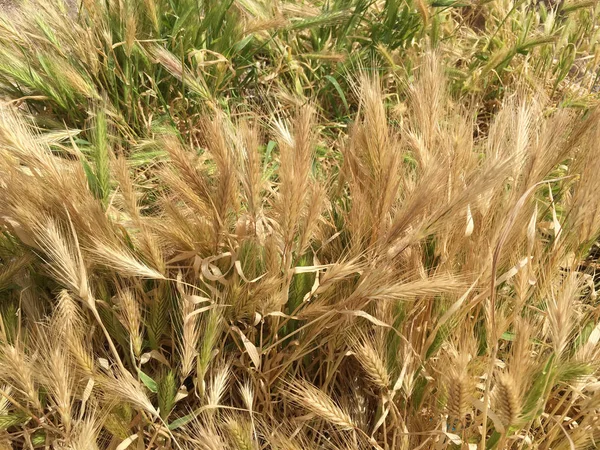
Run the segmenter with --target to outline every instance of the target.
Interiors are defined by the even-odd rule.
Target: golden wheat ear
[[[99,450],[98,443],[101,431],[103,426],[102,419],[90,414],[84,419],[77,422],[70,433],[68,445],[73,450]]]
[[[356,428],[349,414],[345,411],[337,404],[324,392],[306,381],[298,380],[294,380],[289,384],[284,392],[294,403],[300,406],[321,419],[341,430],[350,430]]]
[[[252,427],[250,422],[236,417],[231,417],[225,420],[225,428],[229,437],[232,447],[237,450],[254,450],[259,448],[257,443],[253,438]]]
[[[87,272],[84,264],[75,232],[69,233],[54,218],[46,217],[33,222],[33,227],[36,237],[36,243],[46,255],[49,271],[66,287],[81,298],[88,306],[92,306],[93,299],[88,282]]]
[[[133,377],[131,373],[116,367],[115,373],[108,373],[98,376],[96,380],[101,388],[105,401],[119,404],[124,402],[136,407],[144,411],[154,418],[160,418],[159,414],[148,397],[144,388],[139,380]]]
[[[497,379],[494,388],[494,392],[495,408],[496,412],[501,419],[503,423],[507,428],[516,423],[521,413],[522,404],[519,392],[517,390],[516,384],[512,378],[505,374],[500,374]]]
[[[95,240],[92,246],[85,249],[94,259],[98,263],[114,269],[119,273],[125,276],[153,279],[165,279],[165,276],[141,261],[132,254],[132,252],[123,246],[118,244],[99,240]]]
[[[38,412],[44,410],[40,400],[39,385],[36,381],[36,373],[34,369],[34,362],[30,356],[26,354],[21,346],[13,346],[3,342],[0,351],[0,376],[4,382],[17,389],[24,404],[31,407],[34,411]],[[23,409],[25,408],[18,403],[9,399],[11,403],[18,408]]]
[[[134,356],[139,358],[141,354],[143,345],[143,327],[141,301],[136,296],[132,290],[127,288],[125,289],[119,289],[117,297],[120,307],[119,316],[120,321],[125,327],[129,335],[131,349]]]
[[[363,334],[351,337],[352,349],[356,358],[362,366],[367,375],[378,388],[385,390],[390,389],[390,377],[385,362],[381,353],[376,347],[372,338]]]

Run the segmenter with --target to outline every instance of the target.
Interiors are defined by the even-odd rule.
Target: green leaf
[[[245,38],[238,42],[233,46],[233,50],[237,52],[241,51],[242,50],[251,42],[254,37],[252,34],[245,37]]]
[[[523,54],[530,50],[532,48],[538,46],[555,42],[556,38],[553,36],[544,36],[542,37],[529,39],[524,42],[517,47],[517,52]]]
[[[440,349],[442,345],[446,338],[450,335],[450,331],[451,331],[450,327],[446,324],[439,328],[433,341],[427,350],[425,358],[428,359],[436,352]]]
[[[576,350],[580,348],[587,343],[590,336],[592,332],[596,327],[596,323],[593,321],[588,321],[582,328],[578,335],[576,337],[574,341],[574,349]]]
[[[543,368],[535,378],[534,382],[527,394],[525,400],[522,415],[527,420],[532,420],[540,415],[543,411],[542,405],[546,403],[546,393],[552,384],[552,380],[556,372],[554,365],[555,355],[551,355]]]
[[[183,426],[189,423],[197,417],[206,407],[202,407],[186,415],[179,418],[172,422],[168,425],[168,429],[172,431]]]
[[[486,443],[486,449],[489,450],[496,448],[496,447],[500,440],[501,436],[500,432],[494,431]]]
[[[156,382],[150,377],[142,371],[138,369],[138,374],[142,383],[152,392],[156,394],[158,390],[158,386]]]
[[[514,341],[515,337],[515,333],[513,332],[507,331],[502,334],[501,339],[508,341]]]
[[[275,141],[269,141],[266,147],[264,160],[266,165],[271,159],[271,155],[277,144]]]
[[[326,75],[325,78],[330,81],[338,93],[345,107],[347,112],[349,113],[349,106],[347,100],[341,87],[337,80],[332,76],[330,75]]]
[[[468,3],[455,0],[436,0],[432,2],[431,1],[431,6],[434,7],[457,7],[455,8],[464,7],[470,6],[472,5]]]

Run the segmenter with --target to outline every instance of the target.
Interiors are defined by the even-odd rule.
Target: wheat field
[[[346,0],[292,2],[281,0],[83,0],[74,8],[64,1],[34,0],[0,15],[0,449],[120,450],[495,449],[584,450],[600,447],[600,301],[597,294],[600,221],[600,113],[598,107],[598,2]]]

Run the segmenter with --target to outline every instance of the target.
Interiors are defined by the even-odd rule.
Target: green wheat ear
[[[175,404],[175,400],[178,389],[176,378],[174,372],[170,370],[166,370],[159,378],[157,384],[157,396],[161,419],[166,420],[170,414]]]
[[[95,176],[97,184],[97,195],[106,205],[110,192],[110,165],[111,145],[109,141],[107,116],[103,110],[99,109],[93,121],[93,137],[92,141],[93,147],[93,153],[92,157],[95,168]]]

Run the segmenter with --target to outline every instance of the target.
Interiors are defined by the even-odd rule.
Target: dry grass
[[[412,62],[419,67],[401,92],[374,74],[348,75],[352,122],[332,134],[329,114],[318,101],[308,102],[298,93],[267,92],[262,108],[237,109],[210,98],[203,108],[172,113],[176,121],[140,131],[153,107],[140,103],[124,115],[104,91],[93,100],[84,120],[72,108],[78,97],[56,90],[56,96],[72,114],[60,134],[43,126],[25,105],[6,104],[0,113],[0,447],[70,449],[428,449],[594,449],[600,436],[600,321],[595,264],[588,256],[600,233],[599,110],[561,108],[542,90],[513,85],[483,129],[477,115],[484,94],[472,92],[471,102],[453,95],[444,53],[425,52]],[[345,19],[345,10],[323,18],[307,5],[268,10],[255,1],[236,2],[241,14],[252,10],[254,34],[288,20],[290,14],[337,24]],[[225,78],[227,63],[208,51],[195,64]],[[155,57],[180,80],[190,76],[166,49]],[[115,48],[135,56],[137,38],[125,34]],[[148,1],[143,26],[157,25],[156,2]],[[416,12],[428,26],[438,19],[420,2]],[[208,97],[206,81],[216,81],[205,73],[192,88]],[[131,30],[137,17],[124,7],[125,30]],[[102,9],[92,0],[84,6],[102,22]],[[86,123],[85,131],[72,129],[74,123]],[[62,117],[58,108],[45,117]],[[482,8],[503,8],[501,1]]]
[[[305,106],[292,115],[262,118],[266,128],[235,121],[220,111],[199,134],[207,145],[201,157],[174,136],[157,137],[156,146],[164,146],[170,157],[151,169],[164,188],[149,199],[142,179],[111,155],[108,198],[78,184],[87,176],[73,160],[52,152],[45,136],[34,131],[16,110],[2,110],[2,195],[4,300],[0,378],[5,386],[5,435],[16,445],[45,441],[56,447],[76,446],[85,430],[93,429],[98,448],[121,448],[134,439],[149,447],[196,448],[200,442],[215,448],[277,448],[294,438],[316,447],[381,448],[452,447],[460,443],[500,448],[566,448],[590,445],[597,434],[597,311],[594,275],[580,265],[597,235],[598,218],[588,210],[600,182],[585,171],[599,159],[595,144],[598,115],[594,110],[584,117],[562,109],[544,116],[544,98],[524,94],[509,97],[484,136],[474,141],[470,115],[446,96],[438,62],[432,55],[424,60],[401,126],[389,126],[378,79],[363,78],[356,91],[361,107],[355,124],[342,141],[332,142],[316,130],[317,116]],[[325,144],[342,148],[344,164],[318,167],[313,148]],[[279,149],[273,160],[266,159],[261,141],[271,135]],[[58,195],[56,185],[75,195]]]

